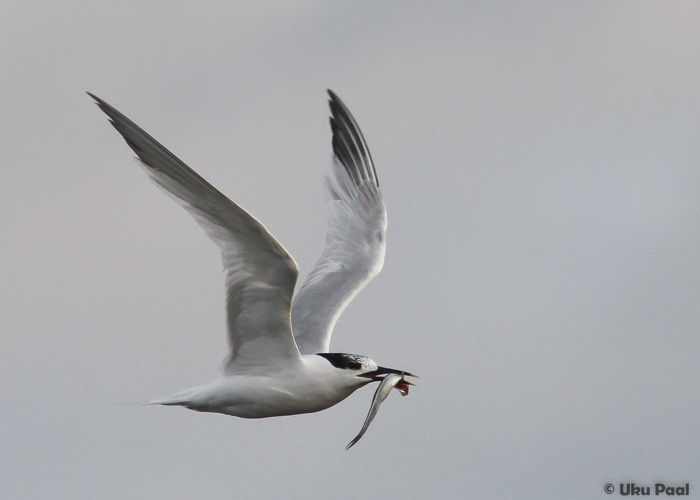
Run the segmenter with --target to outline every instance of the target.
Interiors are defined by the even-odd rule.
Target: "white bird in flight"
[[[337,319],[353,298],[383,268],[387,217],[371,155],[359,127],[344,103],[329,89],[333,151],[333,176],[326,177],[330,198],[330,212],[325,250],[303,285],[293,298],[299,268],[293,258],[260,222],[225,196],[129,119],[103,100],[89,93],[135,153],[151,179],[188,211],[220,249],[225,271],[228,342],[230,351],[225,362],[223,376],[211,382],[146,404],[181,406],[197,411],[221,413],[244,418],[260,418],[317,412],[337,404],[358,389],[374,381],[381,381],[362,430],[346,449],[354,445],[364,434],[382,402],[394,387],[405,396],[411,383],[404,379],[412,373],[382,367],[366,356],[329,352],[331,335]]]

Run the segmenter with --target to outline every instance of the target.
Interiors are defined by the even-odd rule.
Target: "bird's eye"
[[[353,362],[348,363],[348,368],[356,370],[361,369],[362,365],[360,363],[356,362],[353,361]]]

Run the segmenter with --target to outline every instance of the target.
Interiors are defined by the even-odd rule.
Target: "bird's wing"
[[[152,180],[188,211],[220,249],[226,276],[228,333],[230,352],[226,368],[227,372],[277,365],[286,361],[300,361],[300,355],[292,334],[290,312],[292,296],[298,273],[297,265],[288,253],[260,222],[226,197],[134,123],[100,98],[89,94],[109,117],[112,124],[135,153]]]
[[[330,340],[335,323],[342,312],[353,298],[382,268],[385,254],[385,234],[387,222],[386,212],[370,153],[360,129],[346,106],[333,92],[329,90],[331,115],[330,121],[333,137],[333,178],[327,177],[327,185],[330,195],[329,206],[330,210],[325,250],[294,299],[292,310],[292,320],[296,342],[302,354],[329,352]]]

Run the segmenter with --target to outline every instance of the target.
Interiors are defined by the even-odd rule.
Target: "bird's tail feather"
[[[152,400],[143,402],[139,404],[146,405],[155,405],[178,406],[188,406],[192,401],[192,396],[195,389],[191,389],[175,394],[171,396]]]

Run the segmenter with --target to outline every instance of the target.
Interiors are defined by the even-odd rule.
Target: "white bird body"
[[[410,384],[402,378],[410,373],[381,367],[365,356],[329,352],[330,340],[336,320],[352,299],[382,268],[385,255],[386,212],[372,159],[360,129],[347,108],[333,92],[329,91],[334,156],[332,177],[327,177],[330,211],[326,247],[321,257],[292,301],[298,270],[296,262],[260,222],[220,192],[129,119],[104,101],[89,93],[133,150],[151,179],[188,211],[220,249],[226,276],[226,297],[229,350],[223,377],[201,386],[145,404],[176,405],[203,412],[216,412],[244,418],[261,418],[321,411],[340,402],[359,388],[390,374],[400,375],[400,381],[393,377],[391,385],[405,395]],[[382,394],[376,393],[371,411],[372,418],[386,396],[389,383],[381,384]]]
[[[317,412],[327,409],[348,397],[357,389],[371,382],[368,378],[359,378],[345,370],[335,368],[324,358],[314,355],[307,355],[301,357],[301,363],[294,366],[283,365],[264,373],[243,373],[224,376],[203,385],[160,400],[151,401],[147,404],[178,405],[197,411],[221,413],[244,418],[259,418]]]

